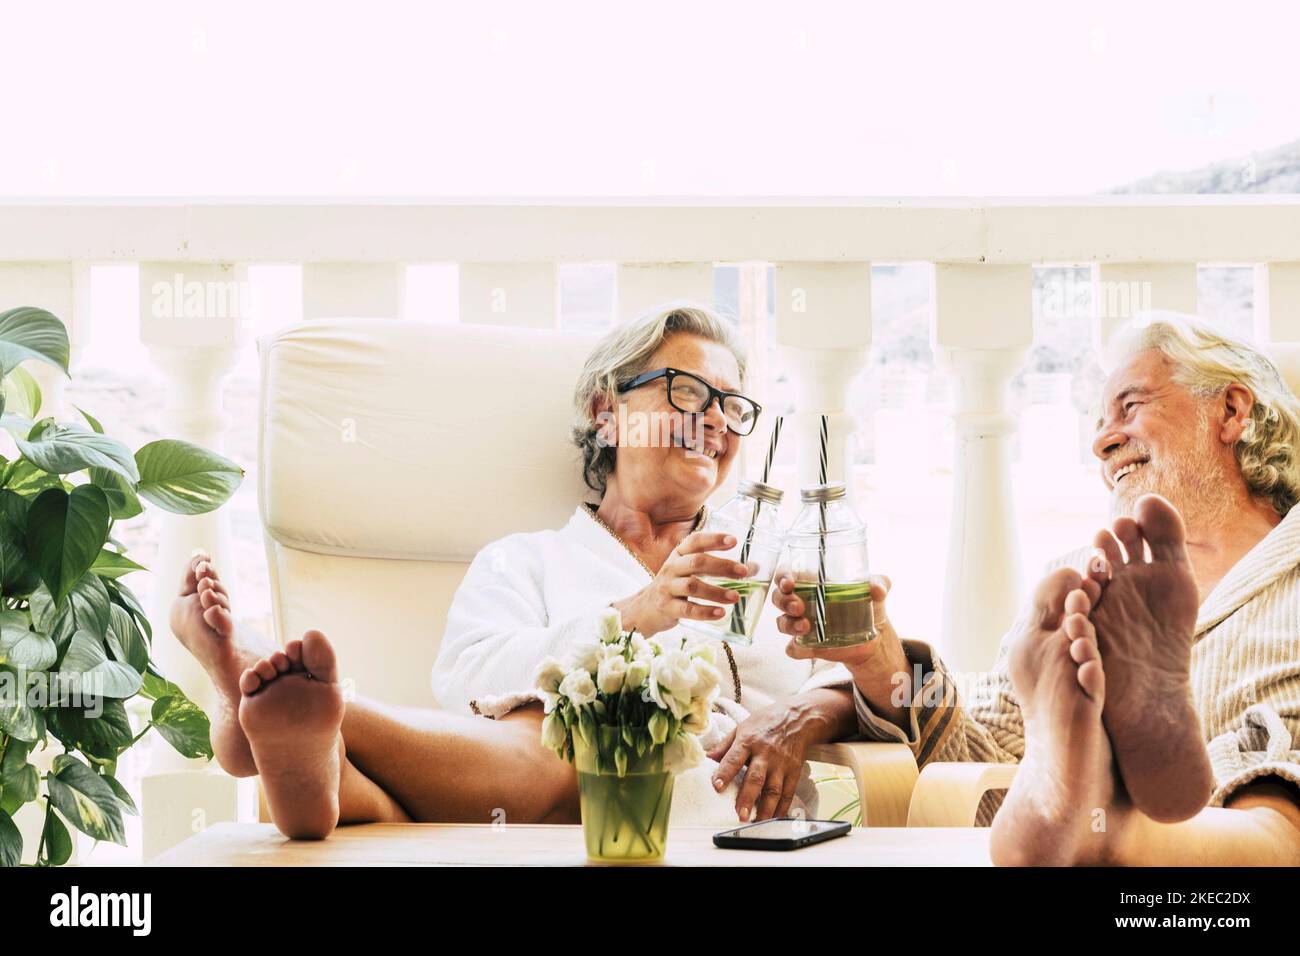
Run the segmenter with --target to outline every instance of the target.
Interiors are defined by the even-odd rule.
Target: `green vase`
[[[581,816],[588,859],[604,863],[652,863],[664,859],[673,786],[673,774],[663,771],[663,747],[654,747],[640,758],[630,749],[624,775],[616,773],[614,756],[618,735],[617,728],[599,727],[600,747],[592,747],[576,734],[574,740],[574,761],[578,776]]]

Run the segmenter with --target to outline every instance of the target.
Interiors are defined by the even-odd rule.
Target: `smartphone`
[[[777,818],[718,832],[713,837],[714,845],[721,848],[782,851],[795,849],[849,834],[852,825],[847,822],[824,821],[792,818]]]

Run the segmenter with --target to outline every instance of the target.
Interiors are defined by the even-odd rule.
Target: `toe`
[[[302,653],[303,643],[301,639],[292,639],[284,646],[284,652],[295,665],[302,665]]]
[[[198,565],[207,559],[206,554],[200,552],[193,555],[186,566],[178,593],[182,596],[186,596],[195,592],[199,578],[197,570]]]
[[[273,663],[268,659],[265,658],[258,661],[254,664],[252,669],[265,681],[269,681],[275,678],[278,673]]]
[[[268,658],[278,673],[281,674],[288,673],[292,666],[292,662],[283,651],[276,651]]]
[[[1092,601],[1085,588],[1089,582],[1088,578],[1084,580],[1079,588],[1071,591],[1067,594],[1064,605],[1064,612],[1068,615],[1086,616],[1092,608]]]
[[[1152,559],[1158,561],[1187,561],[1184,524],[1178,511],[1163,497],[1149,493],[1138,500],[1135,511],[1138,527],[1142,536],[1150,547]]]
[[[1070,639],[1074,640],[1081,639],[1095,639],[1095,631],[1091,622],[1085,614],[1077,613],[1071,613],[1064,619],[1063,629]]]
[[[1104,673],[1100,658],[1094,658],[1080,665],[1077,671],[1077,677],[1079,684],[1086,694],[1094,701],[1099,701],[1103,699],[1105,686]]]
[[[336,654],[330,643],[322,632],[313,629],[305,632],[302,641],[302,665],[311,676],[321,681],[333,683],[338,679]]]
[[[241,675],[239,681],[239,688],[242,694],[246,696],[255,693],[262,685],[262,679],[255,670],[250,668],[245,670]]]
[[[1145,563],[1145,553],[1142,547],[1141,533],[1135,520],[1124,515],[1115,521],[1112,529],[1115,536],[1123,547],[1125,554],[1125,562],[1115,562],[1116,567],[1123,563]]]
[[[1081,586],[1081,576],[1071,568],[1060,568],[1045,577],[1036,588],[1034,596],[1034,604],[1039,614],[1041,626],[1046,629],[1055,629],[1064,611],[1064,606],[1067,595]]]
[[[1096,533],[1092,544],[1112,566],[1123,563],[1123,556],[1118,542],[1110,530],[1103,528]]]
[[[1071,659],[1077,664],[1081,665],[1093,660],[1100,660],[1100,652],[1095,641],[1088,637],[1080,637],[1071,641],[1069,649]]]
[[[223,637],[229,638],[233,636],[234,630],[234,621],[228,610],[220,606],[214,606],[202,611],[203,620],[215,631]]]

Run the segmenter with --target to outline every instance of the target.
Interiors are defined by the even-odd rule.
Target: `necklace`
[[[595,507],[590,504],[585,504],[585,509],[595,522],[620,544],[653,580],[655,573],[599,515]],[[741,703],[742,693],[742,687],[737,665],[731,646],[728,642],[722,641],[733,679],[734,693],[734,698],[737,703]],[[707,519],[707,505],[701,509],[693,530],[698,530]]]

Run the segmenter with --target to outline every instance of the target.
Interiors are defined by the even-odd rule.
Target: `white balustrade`
[[[1165,263],[1101,263],[1093,269],[1093,324],[1094,347],[1101,352],[1115,328],[1138,313],[1153,310],[1169,310],[1190,313],[1197,312],[1197,268],[1195,262]]]
[[[1028,265],[990,266],[942,263],[935,266],[935,322],[933,337],[939,362],[953,381],[954,479],[940,645],[950,667],[964,671],[984,670],[993,663],[1001,636],[1014,618],[1020,599],[1020,560],[1010,452],[1015,423],[1008,407],[1010,381],[1021,367],[1032,338],[1031,270]]]
[[[223,382],[237,361],[251,304],[246,269],[225,264],[186,262],[146,262],[139,265],[140,335],[164,381],[161,433],[220,452],[226,419],[222,401]],[[197,548],[208,552],[222,571],[234,605],[238,606],[228,510],[187,517],[158,511],[159,549],[154,562],[154,598],[149,609],[154,629],[153,656],[162,672],[209,712],[215,700],[214,691],[202,668],[171,634],[167,619],[181,570]],[[143,855],[148,859],[192,833],[195,818],[206,824],[238,819],[236,784],[202,761],[188,760],[165,748],[156,747],[144,787]]]
[[[1257,334],[1261,340],[1273,342],[1300,342],[1300,262],[1273,262],[1262,266],[1257,270],[1255,312]]]
[[[776,316],[780,361],[791,372],[795,383],[797,412],[794,431],[797,436],[797,473],[801,485],[818,481],[820,460],[820,415],[828,418],[827,480],[844,482],[851,469],[853,422],[846,410],[848,386],[866,362],[871,340],[871,270],[870,263],[782,263],[776,265]]]

